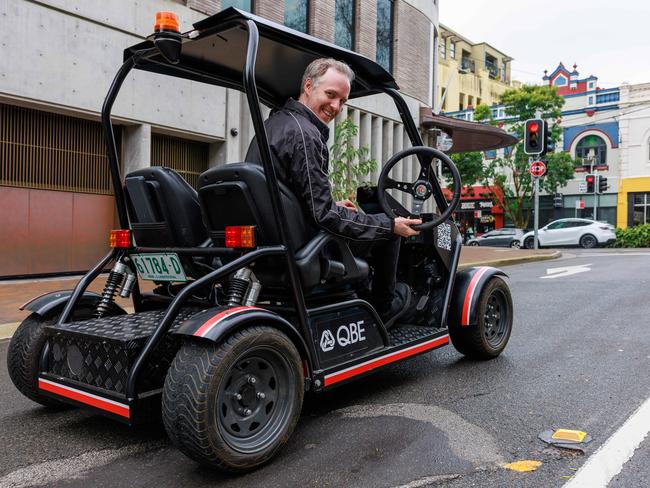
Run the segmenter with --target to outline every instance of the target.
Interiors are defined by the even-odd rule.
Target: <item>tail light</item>
[[[109,246],[112,248],[131,248],[131,235],[130,230],[123,230],[111,230],[109,236]]]
[[[225,229],[225,246],[231,248],[255,248],[255,226],[227,226]]]

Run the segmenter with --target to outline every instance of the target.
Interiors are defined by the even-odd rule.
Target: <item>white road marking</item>
[[[563,488],[593,488],[606,487],[610,480],[620,472],[624,465],[633,455],[635,451],[650,432],[650,398],[648,398],[604,444],[593,454],[587,460],[570,481],[565,484]]]
[[[650,256],[650,252],[615,252],[611,253],[584,253],[576,256],[583,257],[598,257],[621,256]]]
[[[539,278],[546,279],[551,279],[560,277],[564,277],[585,272],[592,270],[588,267],[593,264],[589,263],[580,265],[563,267],[553,268],[549,268],[546,270],[547,276],[542,276]]]
[[[437,484],[446,481],[451,481],[460,478],[460,474],[453,474],[449,475],[440,475],[421,478],[410,482],[406,484],[400,485],[394,488],[416,488],[433,484]]]
[[[123,457],[130,456],[161,448],[166,445],[161,442],[148,443],[131,445],[116,449],[106,449],[84,453],[70,458],[48,461],[15,470],[0,478],[0,486],[8,488],[19,488],[37,485],[52,484],[65,480],[82,478],[91,470],[111,463]]]
[[[447,435],[451,449],[457,457],[478,465],[503,465],[504,461],[494,440],[486,431],[471,423],[454,413],[436,406],[417,404],[391,404],[387,405],[362,405],[347,407],[336,412],[344,417],[359,418],[390,416],[406,418],[429,423]]]

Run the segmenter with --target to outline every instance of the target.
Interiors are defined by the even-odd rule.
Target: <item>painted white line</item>
[[[560,277],[564,277],[585,272],[592,270],[588,267],[593,264],[589,263],[580,265],[564,267],[552,268],[548,268],[546,271],[547,275],[539,278],[546,279],[552,279]]]
[[[587,460],[570,481],[565,484],[563,488],[605,488],[611,479],[618,474],[650,431],[650,398],[648,398],[604,444],[593,454]]]

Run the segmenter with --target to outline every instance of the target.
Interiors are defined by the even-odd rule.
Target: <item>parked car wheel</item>
[[[473,241],[468,244],[471,246],[477,246],[479,245],[478,242],[474,241]]]
[[[301,359],[296,347],[286,335],[272,327],[258,326],[238,331],[220,344],[186,342],[178,352],[169,370],[163,390],[162,411],[165,428],[173,443],[185,454],[197,462],[231,472],[244,472],[259,466],[271,459],[282,445],[286,443],[299,418],[304,394],[304,380]]]
[[[586,234],[581,237],[580,241],[580,245],[582,248],[589,249],[597,247],[598,243],[597,239],[593,235],[589,234]]]
[[[518,240],[514,240],[510,243],[510,247],[513,248],[519,249],[521,246],[520,247],[520,242]]]
[[[524,248],[527,249],[533,249],[534,247],[534,237],[527,237],[524,241]]]

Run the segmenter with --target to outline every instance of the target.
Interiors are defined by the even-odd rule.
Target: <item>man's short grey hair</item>
[[[344,62],[336,60],[332,58],[320,58],[311,62],[307,67],[303,75],[300,94],[303,94],[306,80],[311,79],[313,84],[317,85],[320,78],[326,73],[329,68],[332,68],[347,76],[351,86],[355,76],[353,70]]]

